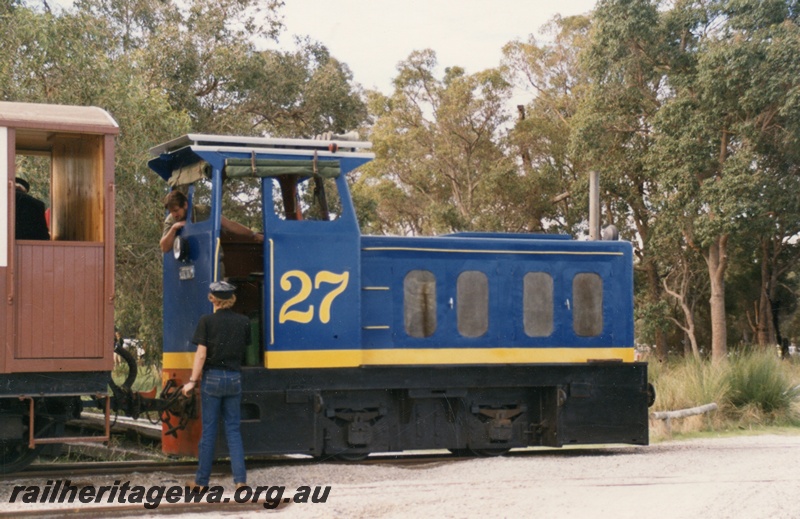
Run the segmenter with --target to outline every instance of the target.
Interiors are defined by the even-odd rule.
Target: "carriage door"
[[[13,237],[13,288],[9,300],[13,309],[13,351],[7,358],[11,371],[93,371],[110,369],[112,365],[113,307],[113,211],[113,136],[69,134],[16,129],[13,168],[10,177],[24,178],[30,185],[30,192],[24,196],[16,191],[12,192],[16,226],[9,225]]]

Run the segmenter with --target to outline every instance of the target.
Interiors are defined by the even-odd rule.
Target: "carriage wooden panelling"
[[[101,359],[108,348],[103,339],[103,278],[95,273],[103,268],[103,245],[94,243],[59,243],[24,241],[16,245],[17,263],[31,268],[21,269],[17,279],[16,346],[14,357],[21,367],[25,360],[35,360],[31,366],[40,369],[48,362],[63,369],[80,369],[80,365],[74,365],[77,359]],[[74,364],[68,368],[65,362]]]

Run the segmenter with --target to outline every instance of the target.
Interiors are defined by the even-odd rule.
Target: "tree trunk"
[[[662,292],[660,279],[655,262],[651,261],[647,261],[645,265],[649,288],[649,296],[652,303],[655,304],[662,298]],[[659,328],[656,332],[655,340],[656,352],[657,357],[661,360],[667,360],[669,349],[664,332]]]
[[[762,251],[761,258],[761,281],[760,294],[758,306],[759,310],[756,319],[757,335],[756,339],[759,346],[766,348],[775,344],[775,335],[773,327],[773,315],[770,294],[772,292],[771,287],[770,261],[768,251],[768,243],[762,239],[761,247]]]
[[[710,285],[710,307],[712,338],[712,361],[717,362],[724,360],[727,354],[727,342],[725,296],[725,285],[724,280],[727,263],[726,247],[727,243],[727,234],[715,239],[708,250],[707,264],[709,273]]]

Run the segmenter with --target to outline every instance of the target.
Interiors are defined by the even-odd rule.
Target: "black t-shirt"
[[[46,207],[44,203],[30,195],[17,190],[15,193],[16,197],[15,235],[16,239],[27,240],[49,240],[50,238],[45,215]]]
[[[216,313],[202,316],[196,329],[192,342],[199,345],[207,346],[207,356],[203,370],[214,369],[220,369],[236,371],[241,371],[241,360],[247,346],[250,342],[250,323],[247,317],[228,309],[220,309]]]

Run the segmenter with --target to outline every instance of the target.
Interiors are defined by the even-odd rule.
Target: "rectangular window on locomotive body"
[[[477,338],[486,334],[489,327],[489,284],[487,275],[479,271],[465,271],[460,273],[457,279],[456,297],[457,327],[460,334],[464,337]]]
[[[576,335],[582,337],[595,337],[601,335],[603,328],[603,281],[599,274],[591,272],[583,272],[575,275],[572,286],[573,306],[573,329]]]
[[[527,272],[523,279],[523,317],[524,331],[528,337],[548,337],[554,332],[554,282],[552,276],[545,272]]]
[[[437,327],[437,301],[436,278],[434,274],[427,270],[412,270],[405,276],[403,285],[404,289],[403,301],[404,311],[404,327],[407,334],[415,338],[424,338],[432,336],[435,332]]]

